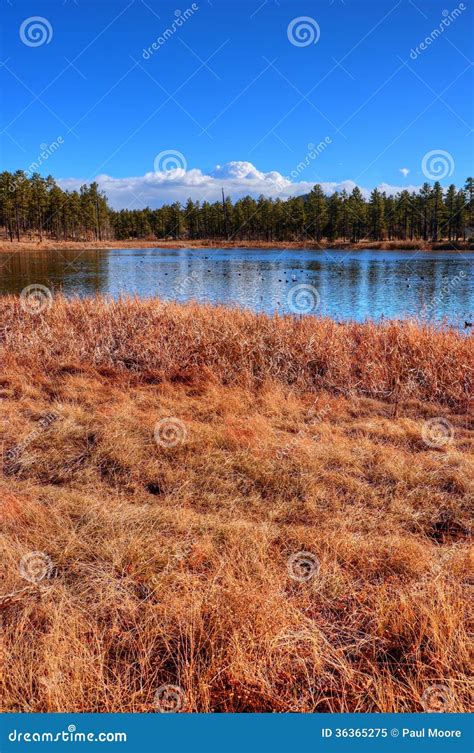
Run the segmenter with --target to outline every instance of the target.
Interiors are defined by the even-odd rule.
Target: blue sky
[[[424,155],[441,151],[442,184],[461,184],[472,171],[472,10],[469,4],[420,0],[305,0],[211,0],[160,2],[153,0],[0,0],[2,10],[1,91],[1,169],[27,169],[38,160],[43,147],[60,140],[38,169],[73,186],[98,176],[115,205],[157,205],[168,199],[213,197],[222,183],[233,196],[247,192],[302,192],[314,182],[321,182],[328,191],[343,185],[418,186],[426,179],[421,166]],[[42,17],[40,37],[28,37],[31,17]],[[312,156],[308,145],[325,141],[325,146]],[[159,49],[143,54],[161,37]]]

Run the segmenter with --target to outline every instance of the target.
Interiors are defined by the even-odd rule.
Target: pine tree
[[[443,199],[443,191],[439,181],[436,181],[433,186],[431,194],[431,238],[434,243],[440,239],[441,233],[445,220],[445,209]]]
[[[351,239],[354,242],[358,242],[364,237],[367,219],[365,203],[361,192],[359,188],[355,187],[352,192],[347,201],[348,213],[348,220],[350,229]]]
[[[317,184],[312,189],[308,197],[306,214],[307,214],[307,223],[306,231],[308,235],[314,237],[318,244],[322,239],[326,225],[328,216],[327,207],[327,200],[319,184]]]
[[[369,208],[370,235],[375,240],[379,240],[383,239],[383,232],[385,228],[384,201],[383,195],[376,188],[372,192],[370,197]]]
[[[5,171],[0,174],[0,228],[5,238],[11,241],[36,237],[41,242],[45,236],[58,239],[89,240],[140,238],[187,238],[283,241],[314,239],[318,242],[350,239],[354,244],[369,236],[374,240],[419,238],[436,241],[446,238],[453,242],[474,233],[474,178],[468,178],[464,189],[457,190],[452,184],[445,193],[438,182],[431,187],[426,182],[417,194],[404,190],[393,197],[374,189],[368,202],[356,186],[349,196],[345,190],[326,196],[318,184],[305,196],[295,196],[287,199],[245,196],[234,203],[226,196],[211,203],[189,200],[184,207],[178,201],[156,208],[110,210],[106,197],[96,182],[81,186],[80,191],[63,191],[50,176],[44,178],[36,172],[29,179],[23,171],[13,173]]]
[[[474,237],[474,178],[468,177],[465,184],[465,189],[467,197],[466,215],[466,219],[470,234]]]
[[[330,197],[328,201],[328,211],[327,234],[328,240],[333,241],[340,236],[340,222],[342,205],[341,207],[341,198],[338,192],[334,192]]]
[[[445,199],[445,208],[444,217],[446,225],[446,231],[448,239],[451,241],[455,239],[456,229],[456,218],[457,196],[456,186],[452,183],[448,188]]]

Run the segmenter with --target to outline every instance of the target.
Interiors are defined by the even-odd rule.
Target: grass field
[[[4,668],[0,683],[4,711],[156,711],[165,706],[183,711],[467,711],[472,701],[469,607],[472,596],[470,532],[473,497],[473,337],[407,323],[347,324],[316,318],[273,318],[219,308],[130,300],[48,301],[38,312],[13,297],[0,298],[0,398],[2,410],[0,645]]]

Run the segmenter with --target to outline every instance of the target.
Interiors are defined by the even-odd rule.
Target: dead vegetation
[[[365,249],[388,250],[440,250],[453,251],[474,249],[474,244],[472,240],[462,241],[446,241],[433,242],[415,239],[411,240],[394,240],[353,242],[342,239],[331,241],[325,240],[320,243],[314,240],[294,241],[280,241],[205,239],[186,239],[178,240],[166,238],[140,238],[124,240],[90,241],[70,241],[51,239],[43,239],[33,236],[19,240],[0,240],[0,253],[15,253],[23,251],[52,251],[129,248],[195,248],[214,249],[228,248],[299,249],[323,250],[330,249],[361,250]]]
[[[167,683],[183,689],[183,711],[420,711],[427,688],[443,685],[450,710],[467,712],[470,702],[468,611],[472,589],[470,552],[473,428],[469,400],[472,395],[472,339],[461,334],[396,323],[339,326],[330,320],[275,318],[224,309],[133,301],[57,301],[37,316],[24,311],[15,297],[0,298],[0,393],[3,464],[0,476],[2,708],[14,711],[154,711],[156,689]],[[305,551],[320,564],[306,579],[296,579],[288,559]],[[432,419],[441,422],[442,434],[425,432]]]

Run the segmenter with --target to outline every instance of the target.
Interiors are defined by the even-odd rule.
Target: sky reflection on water
[[[182,301],[190,300],[239,306],[269,313],[291,311],[291,290],[297,285],[311,285],[319,292],[319,304],[311,313],[331,316],[338,320],[422,317],[434,321],[443,321],[463,327],[465,321],[472,321],[474,306],[474,252],[356,251],[265,250],[259,249],[158,249],[126,249],[91,251],[31,252],[0,257],[0,293],[19,293],[26,285],[37,283],[68,295],[90,296],[99,293],[113,296],[134,295]]]

